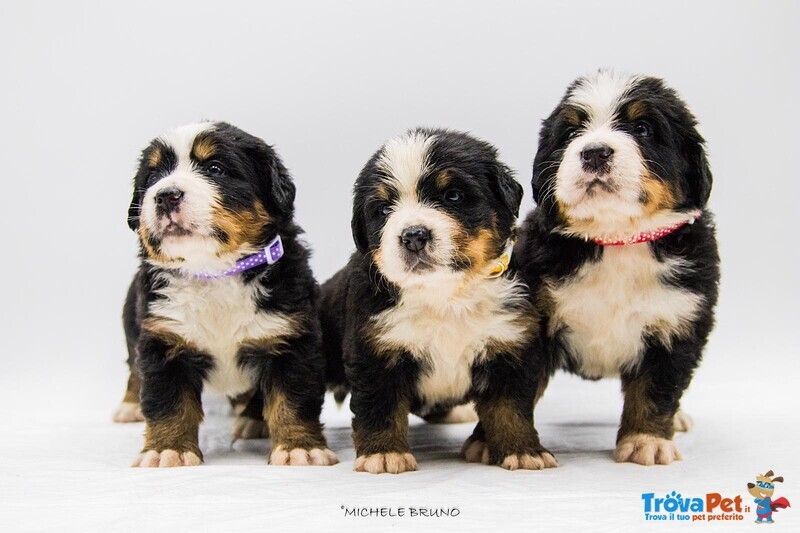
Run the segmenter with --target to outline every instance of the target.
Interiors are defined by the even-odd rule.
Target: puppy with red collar
[[[589,379],[620,376],[624,395],[624,406],[614,459],[647,465],[668,464],[681,457],[672,440],[675,429],[686,429],[689,419],[679,411],[680,400],[700,360],[713,324],[720,272],[713,217],[706,207],[712,181],[702,138],[696,129],[696,120],[683,101],[660,79],[602,71],[576,80],[542,126],[534,164],[532,185],[537,207],[526,219],[514,254],[543,316],[543,331],[546,347],[538,364],[552,374],[559,367]]]
[[[321,352],[319,323],[315,312],[318,289],[308,263],[309,252],[299,238],[302,231],[293,221],[295,185],[275,151],[261,140],[223,122],[206,122],[182,127],[159,136],[143,151],[128,215],[129,225],[139,236],[141,261],[124,306],[124,324],[128,343],[131,372],[125,400],[115,418],[119,421],[134,421],[141,414],[146,421],[145,446],[133,466],[164,467],[199,465],[203,457],[198,444],[198,427],[203,418],[200,393],[206,387],[231,397],[241,410],[234,437],[271,436],[272,444],[270,463],[280,465],[332,465],[338,460],[327,447],[319,417],[323,400],[325,363]]]

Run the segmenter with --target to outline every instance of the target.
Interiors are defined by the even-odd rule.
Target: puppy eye
[[[206,167],[208,173],[209,173],[215,176],[220,176],[225,174],[225,171],[223,167],[218,163],[212,163]]]
[[[444,194],[444,198],[447,202],[452,203],[458,203],[462,201],[465,195],[460,191],[455,189],[448,189]]]
[[[578,136],[578,129],[576,128],[569,128],[566,132],[565,137],[567,140],[571,140]]]
[[[378,207],[378,212],[381,216],[385,217],[389,215],[390,214],[392,210],[390,205],[383,203],[385,204],[380,204]]]
[[[653,130],[651,125],[644,121],[637,121],[633,126],[633,133],[640,137],[649,137],[653,134]]]

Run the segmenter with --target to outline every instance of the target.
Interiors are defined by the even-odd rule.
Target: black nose
[[[173,187],[168,187],[159,191],[155,196],[156,207],[158,212],[163,213],[169,213],[177,210],[180,203],[181,203],[184,193],[180,189]]]
[[[586,146],[585,146],[581,153],[581,157],[584,169],[591,171],[597,171],[603,168],[610,161],[613,154],[613,149],[606,144],[596,143],[592,143]]]
[[[422,226],[412,226],[403,230],[401,234],[401,241],[407,249],[413,252],[418,252],[422,250],[430,239],[430,230]]]

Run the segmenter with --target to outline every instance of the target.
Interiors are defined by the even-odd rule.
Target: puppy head
[[[261,140],[223,122],[205,122],[181,127],[157,137],[142,153],[138,171],[134,179],[134,192],[128,214],[129,227],[137,232],[147,259],[160,266],[198,272],[227,267],[244,255],[254,253],[264,246],[266,237],[292,215],[295,189],[287,171],[274,151]]]
[[[596,237],[627,232],[630,228],[647,227],[649,222],[665,222],[687,211],[704,207],[710,193],[712,178],[704,150],[704,141],[696,129],[696,120],[682,100],[658,78],[622,75],[609,71],[600,71],[595,74],[577,79],[568,89],[560,104],[543,123],[533,173],[533,188],[535,201],[568,230]]]
[[[416,129],[392,139],[376,152],[361,172],[355,184],[352,226],[354,239],[360,253],[371,255],[374,263],[386,279],[400,287],[424,284],[432,281],[486,273],[504,249],[506,242],[512,235],[522,196],[522,188],[514,179],[509,168],[499,161],[494,147],[465,133],[443,130]]]

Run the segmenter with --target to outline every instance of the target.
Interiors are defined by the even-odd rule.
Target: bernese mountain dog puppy
[[[543,365],[551,375],[558,367],[590,379],[620,376],[625,400],[614,458],[618,461],[644,464],[667,464],[681,458],[672,440],[675,429],[686,429],[690,421],[678,408],[697,366],[713,324],[720,272],[714,221],[706,206],[712,185],[712,176],[694,116],[677,94],[660,79],[602,71],[575,81],[542,126],[531,180],[537,206],[524,223],[515,255],[541,315],[545,347]]]
[[[480,420],[462,452],[468,461],[500,465],[508,469],[539,469],[556,465],[553,456],[541,446],[531,416],[539,370],[531,360],[537,338],[535,313],[523,284],[507,269],[523,190],[489,144],[464,133],[439,129],[414,129],[389,141],[373,155],[355,180],[352,231],[357,249],[347,265],[322,286],[321,310],[324,345],[330,362],[329,382],[345,379],[352,392],[353,438],[356,450],[355,471],[399,473],[417,469],[407,438],[409,412],[426,418],[472,400]]]
[[[133,466],[162,467],[199,465],[203,459],[198,443],[198,427],[203,418],[201,392],[205,386],[229,396],[240,408],[240,416],[248,422],[236,424],[235,437],[270,436],[272,440],[271,465],[332,465],[338,460],[327,447],[319,419],[324,393],[325,360],[320,349],[321,335],[315,306],[319,290],[308,264],[309,252],[299,238],[302,231],[293,220],[295,185],[275,151],[263,141],[225,122],[203,122],[178,128],[153,140],[142,153],[128,215],[129,224],[139,237],[141,262],[127,296],[123,314],[131,371],[126,397],[117,420],[137,419],[139,408],[146,422],[145,446]]]

